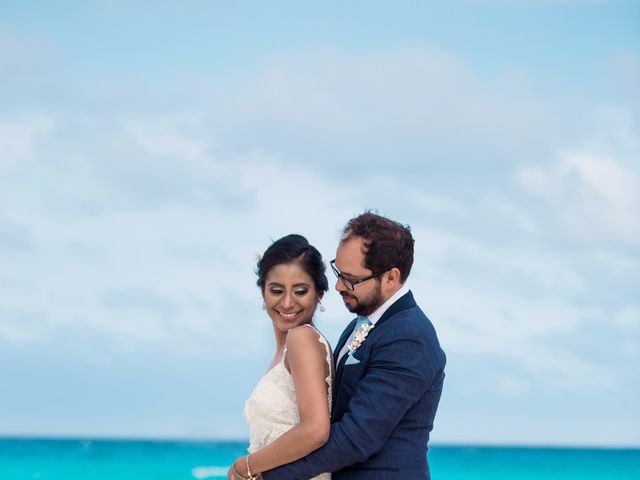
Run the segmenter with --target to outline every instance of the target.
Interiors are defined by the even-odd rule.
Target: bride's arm
[[[328,405],[326,376],[332,373],[327,371],[326,349],[319,340],[318,333],[312,328],[297,327],[289,331],[286,339],[287,353],[286,360],[293,379],[300,417],[300,423],[263,448],[250,454],[250,468],[253,475],[297,460],[324,445],[329,438],[330,426],[330,417]],[[237,459],[234,465],[238,473],[247,474],[246,457]]]

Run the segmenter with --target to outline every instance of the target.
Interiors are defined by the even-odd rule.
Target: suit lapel
[[[338,357],[340,352],[344,346],[349,337],[352,332],[355,325],[357,321],[357,318],[350,322],[343,332],[339,340],[333,353],[334,357],[334,363],[336,366],[336,371],[338,366]]]
[[[389,318],[403,310],[417,306],[411,291],[409,291],[390,306],[376,323],[377,326]],[[338,366],[338,356],[353,330],[357,321],[355,317],[348,325],[343,332],[339,340],[333,353],[334,357],[334,363]]]
[[[334,351],[334,360],[336,375],[335,385],[337,389],[340,384],[344,370],[344,366],[349,353],[345,354],[338,363],[338,356],[352,332],[358,318],[352,320],[343,332]],[[409,291],[390,306],[376,323],[376,327],[381,324],[389,318],[404,310],[417,306],[411,291]],[[375,333],[375,328],[373,330]]]
[[[404,310],[417,306],[412,293],[413,292],[409,291],[406,294],[401,297],[390,306],[376,323],[376,326],[380,325],[389,318]]]
[[[344,346],[350,336],[357,321],[357,318],[350,322],[343,332],[341,336],[334,352],[334,360],[336,376],[335,384],[337,389],[340,382],[342,375],[344,365],[348,356],[348,353],[343,356],[338,363],[338,357],[340,352]]]

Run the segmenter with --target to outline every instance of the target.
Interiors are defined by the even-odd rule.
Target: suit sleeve
[[[414,338],[383,338],[372,348],[370,362],[366,373],[358,383],[347,410],[339,422],[332,424],[328,443],[305,458],[263,473],[264,480],[297,480],[308,479],[325,472],[333,472],[354,464],[363,462],[380,450],[391,433],[401,420],[407,411],[420,397],[433,381],[435,374],[428,359],[428,351],[424,343]]]

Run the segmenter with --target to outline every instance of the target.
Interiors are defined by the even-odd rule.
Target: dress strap
[[[331,372],[332,360],[331,349],[327,341],[321,333],[311,324],[303,324],[303,326],[306,326],[314,330],[318,335],[318,341],[324,345],[326,353],[326,360],[329,367],[329,372]],[[281,362],[285,362],[284,361],[287,351],[286,343],[284,346],[282,359]]]
[[[328,375],[325,379],[329,389],[331,395],[332,375],[333,375],[332,366],[333,365],[332,360],[331,349],[326,339],[313,325],[309,324],[304,324],[315,331],[318,335],[318,341],[323,344],[326,352],[326,360],[328,368]]]

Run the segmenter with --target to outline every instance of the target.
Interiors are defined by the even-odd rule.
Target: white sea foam
[[[204,479],[212,477],[226,477],[228,469],[228,467],[210,466],[200,466],[192,469],[192,477],[199,479]]]

